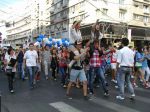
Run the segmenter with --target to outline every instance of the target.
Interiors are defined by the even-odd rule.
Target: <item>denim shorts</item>
[[[86,81],[87,81],[87,80],[84,69],[80,70],[71,69],[70,76],[70,81],[72,82],[76,82],[76,80],[78,77],[81,82]]]

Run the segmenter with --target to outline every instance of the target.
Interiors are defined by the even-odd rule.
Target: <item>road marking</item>
[[[141,112],[139,111],[134,109],[124,106],[114,103],[113,102],[104,100],[96,97],[96,98],[91,100],[91,102],[95,103],[96,104],[100,105],[113,110],[117,112]]]
[[[83,112],[79,110],[63,102],[56,102],[54,103],[50,103],[49,105],[55,108],[61,112]]]

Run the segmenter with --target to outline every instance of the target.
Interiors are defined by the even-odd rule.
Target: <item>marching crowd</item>
[[[102,36],[98,22],[98,21],[94,24],[93,24],[91,33],[91,39],[85,40],[83,42],[80,30],[80,21],[75,21],[72,26],[70,32],[69,41],[70,43],[68,47],[64,46],[59,47],[55,48],[56,47],[50,47],[47,45],[41,46],[43,47],[36,46],[32,43],[30,43],[28,48],[24,48],[21,46],[19,50],[15,50],[11,47],[7,50],[1,49],[1,55],[0,53],[1,61],[0,66],[5,72],[8,78],[8,85],[10,93],[14,93],[14,88],[13,84],[16,72],[20,79],[24,80],[29,79],[29,86],[32,90],[37,81],[40,81],[42,75],[44,74],[45,80],[49,80],[51,78],[54,80],[58,80],[58,73],[61,78],[62,87],[67,88],[66,94],[69,99],[72,99],[70,92],[72,86],[74,85],[78,88],[83,88],[83,95],[85,100],[89,100],[90,98],[88,94],[93,95],[95,92],[94,85],[95,81],[97,86],[101,85],[104,92],[104,96],[108,97],[111,92],[109,92],[108,87],[110,83],[106,78],[107,74],[111,74],[111,81],[116,85],[115,87],[119,89],[119,95],[115,97],[120,100],[125,100],[124,90],[126,85],[131,95],[130,98],[135,98],[134,87],[142,86],[146,89],[150,87],[149,81],[150,73],[149,64],[150,66],[150,50],[149,46],[140,47],[134,48],[130,46],[128,48],[129,40],[126,38],[122,38],[119,46],[115,46],[110,44],[104,47],[100,40]],[[137,83],[140,81],[142,83]]]

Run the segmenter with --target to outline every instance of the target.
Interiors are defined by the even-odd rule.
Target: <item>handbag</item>
[[[5,73],[7,74],[11,74],[12,73],[12,69],[6,69]]]

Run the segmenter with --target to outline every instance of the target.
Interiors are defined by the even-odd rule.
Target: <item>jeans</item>
[[[90,92],[93,92],[93,83],[96,76],[97,74],[99,78],[102,84],[102,85],[104,92],[108,92],[108,90],[106,86],[105,76],[104,75],[103,71],[101,67],[90,67],[89,74],[89,86]]]
[[[61,83],[64,85],[66,81],[66,78],[67,74],[66,73],[67,67],[59,67],[59,71],[61,75]]]
[[[20,76],[23,80],[25,76],[24,74],[24,70],[23,63],[18,63],[18,68],[19,78]]]
[[[35,66],[27,66],[27,70],[29,74],[29,83],[30,87],[33,87],[34,78],[36,71],[37,67]]]
[[[44,61],[44,68],[45,76],[48,76],[50,71],[50,62],[47,62],[45,59]]]
[[[120,96],[124,97],[124,83],[126,82],[128,89],[130,93],[130,94],[134,94],[134,90],[130,80],[132,73],[132,68],[126,67],[120,67],[119,70],[118,79],[119,83],[118,81],[119,87],[119,92]]]
[[[15,77],[15,72],[11,72],[11,74],[7,74],[8,78],[8,86],[10,91],[14,89],[13,85],[13,81]]]
[[[143,67],[142,70],[145,75],[145,80],[148,81],[149,81],[150,74],[150,70],[149,67]]]

